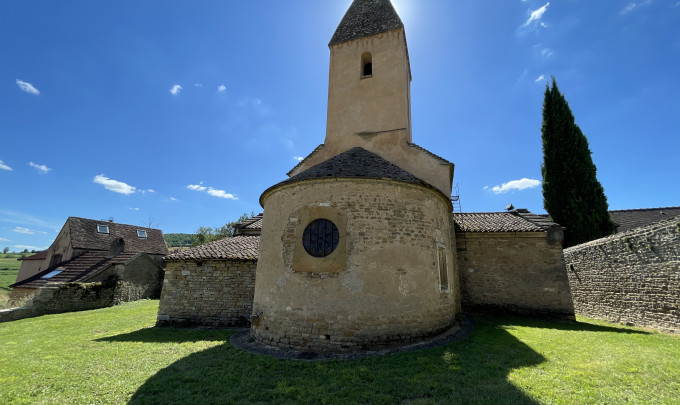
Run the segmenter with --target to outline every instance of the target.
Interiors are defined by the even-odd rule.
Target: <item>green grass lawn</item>
[[[15,282],[21,262],[15,257],[3,257],[7,255],[3,255],[0,258],[0,306],[4,305],[7,302],[9,294],[11,290],[8,286]]]
[[[143,404],[264,403],[316,404],[368,403],[401,404],[460,403],[563,404],[680,403],[680,337],[647,332],[594,322],[566,323],[486,316],[477,318],[474,333],[463,341],[410,353],[348,361],[311,362],[282,360],[245,353],[231,347],[228,341],[233,331],[189,330],[153,328],[159,301],[142,301],[105,309],[48,316],[0,324],[0,404],[48,404],[135,403]]]

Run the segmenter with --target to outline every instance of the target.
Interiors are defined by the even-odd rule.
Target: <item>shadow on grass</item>
[[[117,335],[103,338],[95,339],[95,341],[104,342],[133,342],[156,343],[180,343],[200,341],[219,341],[228,342],[231,336],[236,331],[232,330],[210,330],[151,327],[124,334]]]
[[[575,321],[558,321],[543,319],[539,319],[524,317],[498,317],[488,314],[477,314],[476,317],[487,317],[490,319],[497,319],[500,325],[507,328],[512,328],[512,326],[517,326],[547,329],[551,329],[569,331],[596,332],[602,332],[628,334],[642,334],[647,335],[652,334],[647,331],[630,329],[622,327],[600,325]]]
[[[502,323],[493,319],[482,318],[478,321],[472,336],[465,340],[439,347],[395,355],[344,361],[338,360],[318,362],[283,360],[252,354],[235,349],[227,343],[186,357],[166,367],[150,378],[136,391],[129,404],[207,403],[307,403],[311,404],[338,403],[498,403],[531,404],[537,403],[507,381],[508,373],[515,368],[540,364],[546,360],[502,328]],[[128,334],[122,338],[157,341],[140,331],[140,335]],[[164,334],[181,333],[181,330],[165,329]]]

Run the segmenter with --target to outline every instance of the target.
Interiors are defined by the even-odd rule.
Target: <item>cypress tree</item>
[[[592,160],[587,139],[578,126],[566,100],[559,90],[553,76],[552,87],[546,85],[543,108],[542,136],[543,162],[541,169],[543,180],[542,186],[544,207],[554,222],[566,227],[565,233],[564,248],[613,234],[615,228],[609,216],[607,200],[603,188],[596,177],[596,167]]]

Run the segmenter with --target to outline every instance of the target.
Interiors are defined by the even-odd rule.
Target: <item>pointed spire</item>
[[[359,38],[373,35],[395,29],[404,27],[403,23],[389,0],[354,0],[336,30],[329,44],[332,45],[348,41]]]

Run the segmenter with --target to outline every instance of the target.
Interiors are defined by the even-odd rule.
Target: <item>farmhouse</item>
[[[330,41],[330,68],[326,134],[325,141],[288,173],[290,178],[268,188],[259,198],[265,214],[240,227],[261,228],[261,235],[241,235],[169,256],[158,318],[158,324],[188,324],[231,325],[251,321],[251,337],[260,344],[301,350],[348,351],[412,342],[453,328],[466,308],[480,308],[572,319],[574,315],[562,253],[562,227],[525,210],[500,213],[454,214],[452,191],[454,164],[412,142],[410,106],[411,71],[404,26],[389,0],[354,0]]]
[[[161,230],[75,217],[69,217],[51,246],[45,251],[23,259],[16,281],[12,286],[10,300],[16,302],[30,298],[42,287],[50,283],[94,282],[103,280],[115,275],[120,282],[121,300],[128,301],[159,296],[162,276],[163,257],[169,253]]]

